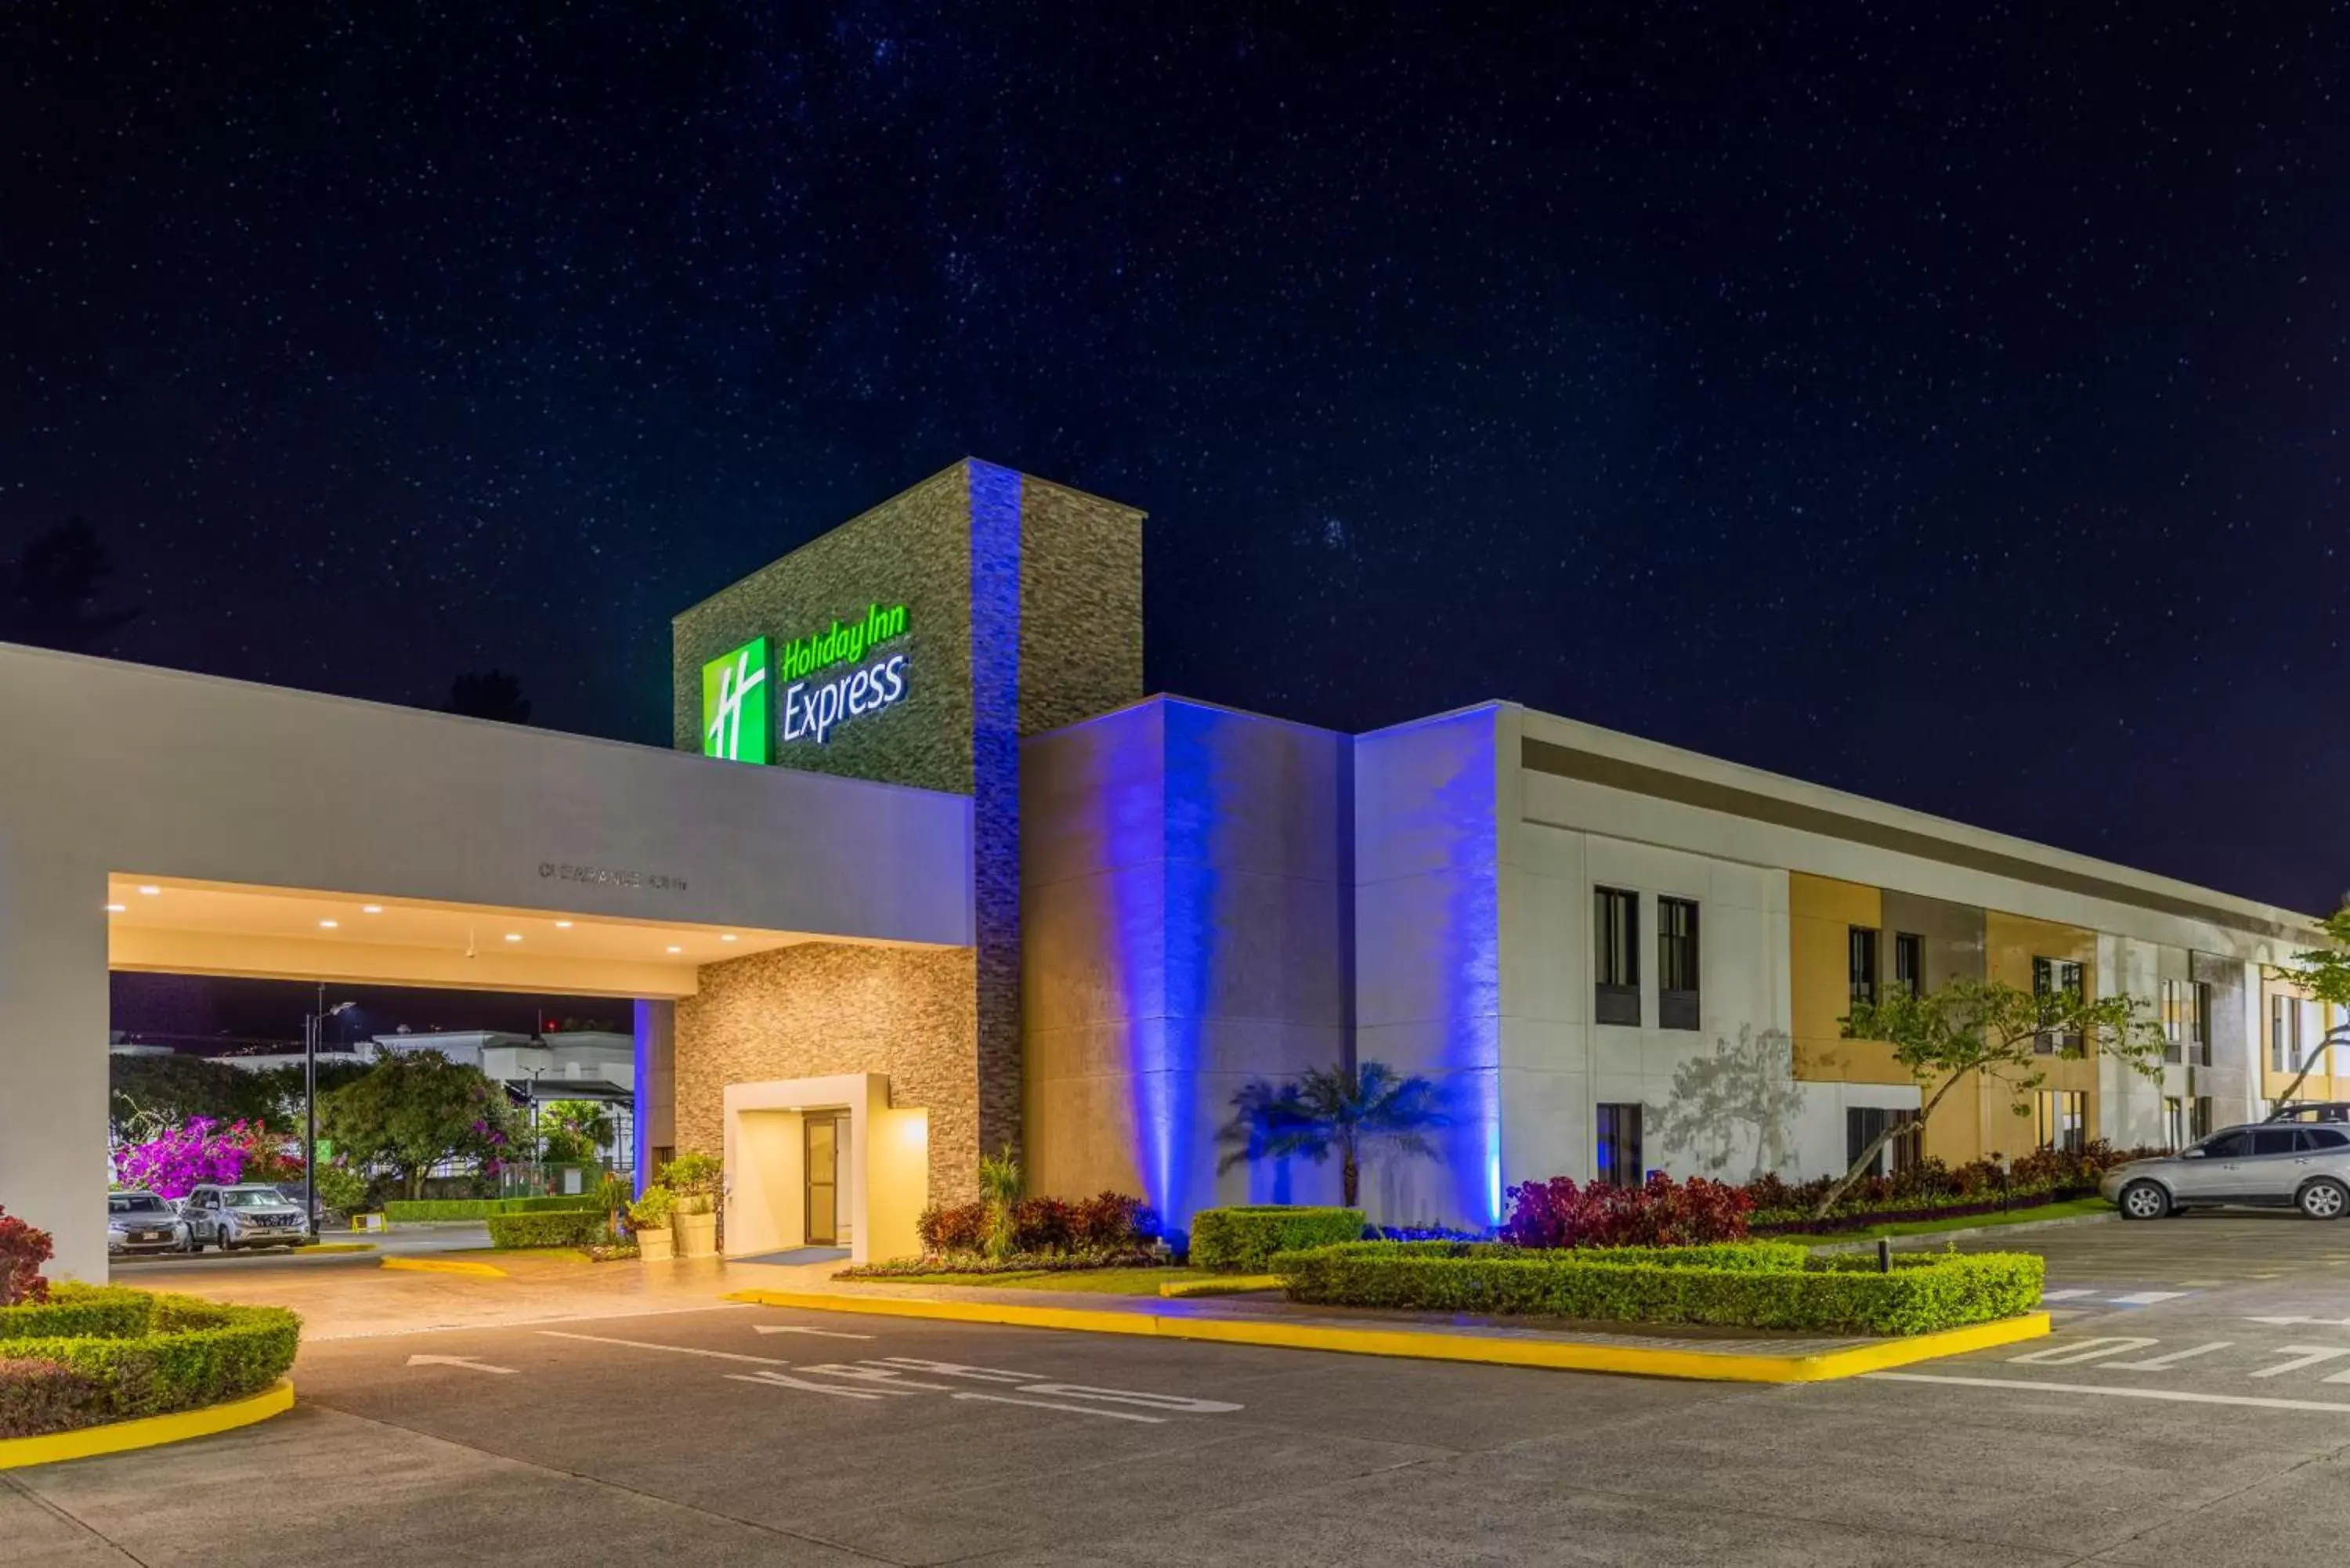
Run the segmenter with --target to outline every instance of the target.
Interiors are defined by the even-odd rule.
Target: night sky
[[[1149,659],[1153,687],[1354,731],[1497,696],[2306,909],[2331,909],[2349,880],[2342,630],[2348,18],[2291,5],[1741,6],[670,5],[202,6],[21,0],[0,10],[0,553],[72,514],[87,515],[120,565],[109,602],[146,606],[111,648],[125,658],[377,699],[437,704],[461,670],[517,670],[545,724],[664,744],[670,614],[967,452],[1148,508]]]

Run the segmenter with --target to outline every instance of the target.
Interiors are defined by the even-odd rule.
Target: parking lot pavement
[[[2040,1232],[2055,1291],[2074,1290],[2051,1339],[1827,1386],[1725,1386],[728,1305],[313,1341],[296,1368],[303,1401],[290,1417],[192,1445],[0,1476],[0,1563],[331,1563],[341,1568],[499,1558],[523,1563],[1301,1563],[1953,1564],[2334,1565],[2350,1509],[2350,1225],[2199,1215],[2178,1222]]]

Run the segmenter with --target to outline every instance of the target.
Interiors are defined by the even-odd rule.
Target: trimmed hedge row
[[[98,1287],[59,1283],[47,1302],[21,1303],[0,1310],[0,1345],[19,1339],[76,1337],[129,1338],[150,1332],[157,1301],[154,1293],[119,1286]]]
[[[1879,1273],[1874,1258],[1807,1259],[1798,1244],[1763,1241],[1682,1249],[1607,1249],[1532,1251],[1494,1244],[1368,1242],[1285,1251],[1272,1261],[1292,1300],[1321,1304],[1506,1314],[1541,1314],[1594,1321],[1689,1324],[1813,1333],[1907,1336],[2018,1315],[2036,1309],[2044,1280],[2044,1261],[2033,1254],[1897,1256],[1890,1273]]]
[[[608,1217],[602,1210],[575,1210],[489,1215],[487,1222],[494,1247],[504,1250],[588,1245],[604,1241]]]
[[[567,1211],[594,1207],[594,1194],[484,1199],[387,1200],[382,1209],[390,1223],[484,1220],[502,1214],[550,1211]]]
[[[1274,1252],[1357,1241],[1364,1233],[1366,1215],[1358,1209],[1279,1205],[1247,1205],[1201,1210],[1193,1216],[1189,1256],[1192,1266],[1215,1271],[1263,1272]]]
[[[0,1308],[0,1436],[19,1436],[201,1407],[258,1394],[286,1374],[298,1348],[299,1319],[286,1308],[218,1303],[182,1295],[63,1286],[47,1305]],[[23,1334],[13,1331],[19,1314],[40,1327],[74,1321],[131,1332]],[[141,1297],[136,1316],[120,1297]]]

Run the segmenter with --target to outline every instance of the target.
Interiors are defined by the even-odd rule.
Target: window
[[[2037,1122],[2038,1146],[2042,1148],[2078,1153],[2085,1147],[2086,1097],[2085,1091],[2043,1090],[2037,1095]]]
[[[2167,979],[2160,982],[2160,1021],[2164,1035],[2164,1061],[2168,1064],[2181,1064],[2188,1059],[2189,1032],[2188,1011],[2189,1005],[2187,982]]]
[[[1640,1023],[1639,985],[1637,957],[1638,893],[1606,888],[1595,888],[1595,1018],[1598,1023],[1637,1025]]]
[[[2269,1056],[2271,1071],[2278,1073],[2298,1073],[2303,1066],[2303,1044],[2301,1025],[2301,1010],[2293,998],[2273,992],[2271,997]]]
[[[2174,1151],[2183,1148],[2188,1141],[2188,1116],[2186,1100],[2178,1096],[2165,1096],[2163,1102],[2165,1116],[2166,1147]]]
[[[2083,965],[2075,961],[2038,957],[2033,959],[2033,990],[2038,996],[2065,995],[2078,1002],[2085,995]],[[2075,1032],[2043,1032],[2034,1038],[2036,1053],[2076,1054],[2083,1049],[2082,1036]]]
[[[2290,1155],[2295,1151],[2297,1128],[2263,1127],[2253,1130],[2251,1152],[2254,1157]]]
[[[1851,926],[1848,929],[1848,975],[1849,999],[1854,1004],[1873,1003],[1877,999],[1877,985],[1878,971],[1878,930]]]
[[[1895,987],[1913,998],[1922,995],[1925,988],[1923,962],[1923,938],[1918,934],[1903,932],[1895,936],[1892,979]]]
[[[2229,1159],[2241,1158],[2250,1153],[2251,1148],[2251,1133],[2248,1130],[2238,1130],[2209,1138],[2200,1147],[2208,1158]]]
[[[1898,1174],[1913,1168],[1918,1158],[1919,1113],[1913,1109],[1858,1106],[1846,1107],[1847,1134],[1846,1167],[1856,1161],[1877,1138],[1889,1128],[1894,1132],[1865,1174]]]
[[[2192,1100],[2190,1109],[2189,1137],[2198,1140],[2210,1136],[2213,1120],[2213,1102],[2210,1096],[2199,1096]]]
[[[2350,1134],[2337,1127],[2316,1127],[2300,1128],[2297,1151],[2315,1153],[2337,1151],[2350,1147]]]
[[[1596,1172],[1598,1180],[1606,1185],[1622,1188],[1639,1187],[1643,1182],[1641,1130],[1643,1107],[1636,1103],[1600,1103],[1597,1107]]]
[[[2211,1065],[2212,988],[2210,983],[2198,981],[2192,984],[2189,1045],[2189,1058],[2199,1065]]]
[[[1699,967],[1699,907],[1694,900],[1674,898],[1659,898],[1659,1028],[1694,1030],[1700,1029]]]

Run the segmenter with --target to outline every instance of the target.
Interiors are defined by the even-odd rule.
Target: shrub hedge
[[[1809,1333],[1909,1335],[2017,1315],[2036,1309],[2044,1279],[2044,1262],[2036,1255],[1949,1253],[1896,1257],[1890,1273],[1879,1273],[1874,1258],[1811,1259],[1794,1243],[1758,1241],[1711,1247],[1527,1251],[1500,1244],[1366,1242],[1285,1251],[1272,1259],[1271,1271],[1283,1276],[1290,1299],[1311,1303],[1486,1314],[1534,1314],[1596,1321],[1692,1324]]]
[[[0,1308],[0,1436],[19,1436],[195,1408],[260,1393],[286,1374],[298,1348],[299,1319],[285,1308],[217,1303],[181,1295],[64,1285],[56,1288],[48,1305]]]
[[[1275,1252],[1358,1241],[1365,1231],[1365,1215],[1359,1209],[1278,1205],[1251,1205],[1201,1210],[1193,1216],[1189,1258],[1193,1266],[1214,1271],[1264,1272]]]
[[[382,1206],[388,1220],[394,1223],[486,1220],[497,1215],[532,1212],[577,1210],[592,1208],[596,1201],[593,1194],[565,1195],[486,1199],[389,1200]]]
[[[605,1241],[608,1216],[602,1210],[571,1210],[489,1215],[487,1222],[494,1247],[504,1250],[588,1245]]]

